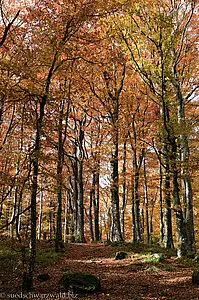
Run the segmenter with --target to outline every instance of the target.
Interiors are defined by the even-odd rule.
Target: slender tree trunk
[[[22,203],[22,195],[20,192],[20,196],[17,209],[17,213],[15,227],[16,233],[16,237],[19,242],[21,242],[20,232],[21,226],[21,219]]]
[[[37,219],[36,203],[38,183],[39,167],[39,159],[41,144],[41,137],[42,133],[43,121],[45,113],[45,108],[50,89],[51,81],[54,71],[55,66],[58,56],[58,51],[54,55],[52,63],[50,68],[48,74],[45,84],[45,91],[43,96],[39,100],[39,116],[36,111],[36,137],[34,147],[32,154],[33,177],[32,181],[31,202],[31,225],[30,244],[29,248],[30,252],[29,259],[29,263],[27,268],[27,272],[24,273],[23,282],[23,289],[28,292],[33,289],[33,276],[35,267],[36,257],[36,217]]]
[[[37,134],[36,148],[34,152],[35,156],[33,160],[33,177],[32,184],[31,205],[31,216],[30,221],[31,219],[31,225],[30,242],[29,249],[30,253],[29,254],[29,261],[27,270],[28,271],[23,274],[23,282],[22,287],[24,291],[30,292],[33,288],[33,276],[35,267],[36,255],[36,219],[37,215],[36,210],[36,201],[37,191],[38,169],[39,165],[38,162],[38,158],[40,139],[40,131],[38,131]]]
[[[95,241],[99,241],[100,237],[99,220],[99,203],[100,199],[99,188],[100,184],[99,182],[100,178],[99,171],[97,171],[95,175],[95,191],[93,200],[94,208],[94,239]],[[99,167],[99,163],[98,161],[98,165]]]
[[[14,201],[13,206],[11,219],[10,230],[10,237],[13,238],[14,238],[14,222],[16,214],[17,207],[18,197],[18,190],[16,186],[14,193]]]
[[[67,192],[67,204],[66,202],[67,210],[67,222],[68,224],[67,231],[68,229],[67,234],[70,235],[69,239],[73,238],[73,234],[72,236],[73,230],[73,210],[72,197],[72,193],[68,191]],[[70,180],[70,184],[72,184],[71,178]]]
[[[83,243],[85,242],[84,231],[84,200],[83,175],[83,160],[79,160],[78,163],[78,207],[77,232],[77,241]]]
[[[126,151],[126,139],[125,139],[123,147],[124,151],[123,158],[123,168],[122,172],[123,176],[122,195],[122,204],[121,221],[121,229],[123,238],[125,241],[125,216],[126,200]]]
[[[133,184],[134,190],[134,196],[133,200],[134,206],[135,227],[135,237],[136,241],[140,241],[141,240],[140,223],[140,203],[138,191],[139,187],[139,174],[136,169],[134,175],[134,186]]]
[[[148,207],[149,203],[148,198],[148,189],[147,182],[146,165],[146,161],[145,156],[143,161],[144,171],[144,191],[145,207],[145,212],[146,228],[146,243],[148,244],[150,243],[150,239],[149,224],[149,214]]]
[[[121,241],[123,240],[121,230],[120,220],[119,203],[119,197],[118,174],[118,132],[115,132],[116,137],[115,138],[114,148],[114,152],[112,156],[111,164],[112,176],[111,197],[112,211],[112,225],[111,240],[114,241]]]
[[[141,236],[143,236],[145,232],[145,212],[143,206],[140,210],[140,220],[141,228],[140,226],[141,232]]]
[[[52,239],[53,235],[52,237],[53,229],[52,231],[53,219],[53,213],[51,210],[48,215],[49,215],[49,239],[52,240]]]
[[[66,235],[69,234],[69,228],[68,224],[69,226],[68,221],[68,209],[67,202],[65,203],[64,214],[64,234],[63,232],[64,236],[64,242],[65,244],[67,240],[66,239]]]
[[[62,179],[63,163],[64,156],[63,151],[62,131],[63,115],[63,111],[64,105],[65,104],[61,103],[59,119],[58,132],[58,150],[57,169],[57,207],[56,226],[55,249],[57,253],[58,251],[59,253],[62,240],[62,185],[63,177]]]
[[[163,244],[164,238],[164,220],[163,216],[164,218],[163,207],[163,180],[162,167],[160,162],[159,171],[160,178],[159,185],[159,194],[160,202],[159,206],[160,220],[160,244]]]
[[[136,232],[135,227],[136,229],[135,218],[135,208],[134,193],[134,184],[133,175],[131,181],[131,186],[132,202],[132,211],[131,209],[132,215],[132,241],[134,244],[137,240],[136,239]]]
[[[95,188],[96,180],[96,176],[95,172],[93,172],[92,177],[92,184],[90,192],[90,197],[89,214],[89,220],[90,230],[91,240],[93,241],[95,240],[93,226],[93,206],[95,195]]]
[[[42,225],[43,209],[43,192],[41,189],[40,193],[40,197],[39,210],[39,215],[38,230],[38,240],[42,239],[41,238],[42,229]]]
[[[72,164],[73,171],[72,186],[73,190],[72,197],[72,208],[73,206],[72,215],[72,224],[71,228],[72,232],[72,240],[73,238],[75,242],[77,238],[77,229],[78,211],[78,174],[78,160],[76,156],[76,152],[77,150],[75,145],[74,147],[74,160]]]
[[[94,241],[93,223],[93,205],[94,189],[94,185],[92,182],[92,186],[90,192],[90,196],[89,211],[89,222],[90,232],[91,240]],[[93,176],[94,178],[94,173]]]
[[[143,147],[140,154],[138,157],[137,150],[137,134],[135,122],[135,117],[134,115],[132,122],[133,135],[133,139],[134,145],[132,145],[133,157],[133,199],[132,197],[133,205],[132,209],[133,213],[132,217],[133,223],[133,231],[134,229],[133,236],[133,240],[136,242],[141,240],[140,220],[140,207],[139,188],[139,184],[140,170],[143,160],[145,151]]]
[[[178,257],[181,257],[186,256],[187,252],[186,251],[187,244],[186,246],[186,235],[184,223],[183,216],[179,194],[178,174],[178,172],[177,170],[173,170],[173,193],[174,207],[176,218],[176,229],[178,246],[177,249],[177,253]]]
[[[150,212],[149,217],[149,230],[150,242],[150,244],[152,240],[153,226],[153,208]]]
[[[63,182],[63,175],[64,151],[64,145],[66,140],[68,120],[70,108],[70,101],[68,101],[67,105],[67,109],[65,115],[65,121],[64,118],[65,100],[61,100],[59,112],[58,136],[58,140],[57,167],[57,212],[56,225],[56,229],[55,248],[56,252],[59,252],[60,248],[63,248],[62,229],[62,202],[63,186],[62,188]],[[63,129],[63,119],[65,122],[65,126]]]
[[[99,172],[94,171],[93,173],[92,188],[90,192],[90,232],[92,241],[99,241],[100,236],[99,223]],[[94,229],[93,226],[93,215],[94,217]]]
[[[165,165],[164,177],[163,181],[164,195],[164,244],[165,248],[174,248],[173,240],[172,223],[171,204],[171,199],[170,190],[171,188],[170,183],[169,166],[167,162]]]

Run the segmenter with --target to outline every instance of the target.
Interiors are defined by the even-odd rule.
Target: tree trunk
[[[185,207],[184,215],[186,227],[186,236],[187,256],[194,257],[196,253],[196,249],[194,229],[193,212],[193,199],[192,186],[189,171],[189,158],[190,154],[189,147],[188,136],[184,133],[186,129],[186,118],[185,114],[184,101],[179,83],[177,81],[177,76],[176,78],[175,85],[176,89],[178,109],[178,120],[181,134],[180,135],[181,151],[182,173],[181,171],[182,179],[182,192],[183,200]],[[174,70],[175,72],[175,67]]]
[[[134,208],[134,212],[135,222],[134,220],[135,226],[135,239],[136,241],[140,241],[141,240],[140,223],[140,203],[138,191],[139,187],[139,174],[136,169],[134,175],[134,186],[133,184],[134,190],[133,198]]]
[[[73,163],[72,162],[73,171],[72,186],[73,190],[72,197],[72,221],[71,228],[73,239],[76,240],[77,234],[77,228],[78,210],[78,173],[78,163],[76,155],[76,146],[74,146],[74,150],[75,156]]]
[[[135,209],[134,194],[134,182],[133,177],[132,175],[131,184],[131,189],[132,205],[132,211],[131,209],[132,217],[132,242],[135,243],[136,241],[136,234],[135,227],[136,229],[135,218]]]
[[[178,257],[184,257],[189,255],[189,249],[187,241],[188,241],[186,220],[184,219],[183,214],[180,198],[179,191],[180,191],[179,186],[178,179],[179,181],[179,170],[178,170],[176,161],[177,159],[177,148],[176,139],[173,139],[172,148],[172,166],[173,186],[173,197],[174,207],[176,218],[176,229],[178,246],[177,249],[177,253]]]
[[[99,220],[99,196],[100,198],[99,189],[100,184],[99,182],[100,178],[99,171],[97,171],[95,175],[95,191],[93,200],[94,208],[94,239],[95,241],[99,241],[100,237]],[[99,166],[99,161],[98,164]]]
[[[144,148],[141,149],[141,152],[138,156],[137,151],[137,134],[135,122],[135,116],[134,114],[132,122],[133,136],[133,144],[131,144],[132,149],[133,153],[133,193],[132,204],[133,202],[132,208],[133,216],[132,214],[133,228],[134,232],[133,233],[133,241],[136,242],[141,240],[140,219],[140,207],[139,190],[139,186],[140,168],[141,168],[145,152]],[[129,134],[130,138],[131,138],[130,132]]]
[[[114,241],[121,241],[123,240],[121,232],[120,220],[119,203],[119,195],[118,176],[118,132],[116,132],[116,140],[114,146],[114,153],[112,154],[111,167],[112,177],[111,194],[112,214],[112,225],[111,240]]]
[[[16,237],[19,242],[21,242],[20,232],[21,226],[21,219],[22,203],[22,193],[20,193],[19,204],[18,202],[17,213],[15,227],[16,233]]]
[[[149,224],[149,214],[148,207],[149,203],[148,198],[148,189],[147,182],[146,165],[146,161],[145,156],[143,161],[144,169],[144,191],[145,207],[145,212],[146,228],[146,243],[148,244],[150,243],[150,239]]]
[[[38,155],[40,147],[40,130],[37,129],[37,135],[35,151],[34,152],[35,156],[33,159],[33,177],[32,184],[31,205],[31,219],[30,217],[31,225],[30,239],[29,252],[29,260],[28,265],[27,272],[24,272],[23,277],[22,289],[26,291],[26,292],[30,292],[33,288],[33,275],[35,267],[36,255],[36,219],[37,215],[36,210],[36,198],[37,194],[38,168],[39,167],[38,160]]]
[[[171,144],[172,135],[170,125],[170,114],[169,105],[167,100],[165,96],[165,92],[166,87],[165,86],[164,71],[163,56],[162,59],[162,100],[162,108],[161,115],[163,123],[162,134],[163,149],[164,157],[163,164],[164,162],[164,180],[163,184],[164,188],[164,244],[165,248],[172,248],[174,247],[173,243],[172,228],[172,224],[171,203],[171,188],[170,184],[171,160],[171,153],[170,155],[172,145]]]
[[[10,228],[10,237],[13,238],[14,238],[14,222],[16,214],[17,207],[18,197],[18,190],[16,186],[14,193],[14,201],[13,205],[12,214]]]
[[[43,207],[43,192],[41,189],[40,193],[40,197],[39,210],[39,215],[38,230],[38,240],[42,239],[41,238],[42,227],[42,223]]]
[[[90,234],[91,240],[93,243],[94,239],[93,224],[93,205],[94,189],[94,185],[92,182],[92,186],[90,192],[90,196],[89,211],[89,220]],[[94,174],[93,175],[94,177]]]
[[[160,202],[159,206],[160,222],[160,243],[162,246],[164,239],[164,223],[163,214],[164,216],[163,209],[163,178],[161,162],[160,161],[159,172],[160,177],[159,186],[159,194]]]
[[[63,240],[65,244],[66,242],[66,234],[68,233],[68,229],[67,214],[67,206],[65,202],[64,213],[64,224],[63,237],[64,237]]]
[[[58,127],[58,149],[57,168],[57,208],[56,227],[55,247],[56,252],[59,252],[62,241],[62,185],[63,177],[62,179],[63,163],[64,157],[63,148],[62,133],[63,113],[64,106],[63,101],[60,106],[59,124]]]
[[[171,189],[170,183],[169,166],[167,161],[165,164],[164,177],[163,181],[164,195],[164,218],[164,244],[165,248],[174,248],[172,230],[172,223],[171,204],[170,188]]]
[[[118,84],[114,79],[113,82],[114,88],[111,88],[111,79],[108,72],[104,71],[103,76],[104,74],[105,88],[106,86],[107,95],[111,103],[108,106],[108,111],[112,127],[112,141],[113,145],[112,158],[110,162],[111,168],[111,203],[112,215],[111,238],[112,241],[123,241],[121,229],[120,217],[119,196],[119,178],[118,165],[119,143],[119,132],[118,128],[119,114],[119,98],[123,88],[126,68],[124,64],[123,69],[121,76],[120,82]],[[115,72],[114,76],[117,74]]]
[[[126,139],[125,139],[123,147],[124,151],[123,158],[123,168],[122,172],[123,176],[122,195],[122,204],[121,221],[121,228],[123,239],[124,241],[125,239],[125,216],[126,200]]]
[[[186,234],[184,226],[183,215],[183,214],[180,201],[179,192],[178,176],[178,172],[177,170],[173,170],[173,193],[174,209],[176,217],[176,224],[177,242],[178,244],[177,249],[177,253],[178,257],[181,257],[186,256]]]
[[[99,223],[99,172],[94,171],[93,174],[92,187],[90,193],[90,220],[90,232],[92,241],[99,241],[100,236]],[[93,215],[94,217],[94,229],[93,226]]]
[[[153,226],[153,208],[150,212],[149,217],[149,230],[150,242],[150,244],[152,240]]]
[[[78,163],[78,204],[77,202],[78,206],[77,223],[77,232],[76,241],[82,243],[86,242],[85,241],[84,232],[84,200],[83,175],[83,160],[79,160]]]

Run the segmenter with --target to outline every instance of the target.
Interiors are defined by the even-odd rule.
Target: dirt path
[[[199,287],[192,285],[191,276],[193,268],[184,266],[186,265],[181,263],[174,258],[167,258],[163,263],[159,264],[143,263],[142,257],[131,254],[129,258],[119,261],[114,260],[115,252],[122,250],[127,250],[122,247],[115,247],[96,244],[68,244],[62,259],[59,263],[45,270],[50,275],[50,280],[42,283],[36,281],[35,290],[39,293],[57,293],[64,292],[59,283],[62,273],[69,271],[76,271],[89,272],[98,276],[101,281],[101,292],[97,294],[81,297],[82,300],[87,299],[104,299],[108,300],[117,299],[131,300],[150,299],[174,299],[185,300],[199,299]],[[71,299],[68,294],[65,298]],[[38,270],[39,273],[44,270]]]

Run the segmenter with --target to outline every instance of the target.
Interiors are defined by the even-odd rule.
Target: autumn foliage
[[[165,247],[177,246],[179,256],[194,256],[196,251],[198,204],[197,172],[198,158],[198,40],[198,1],[85,1],[58,0],[54,1],[1,1],[0,2],[0,127],[0,216],[1,236],[7,235],[20,241],[30,239],[32,246],[30,250],[30,264],[27,273],[31,279],[36,255],[35,239],[55,239],[57,252],[65,241],[84,242],[105,240],[120,241],[125,240],[137,242],[143,240],[150,244],[156,236]]]

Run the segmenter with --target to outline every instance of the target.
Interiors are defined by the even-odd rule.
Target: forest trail
[[[50,276],[50,280],[42,283],[36,280],[35,283],[35,290],[39,293],[55,293],[64,292],[63,288],[60,291],[60,279],[62,274],[69,271],[88,272],[98,276],[101,281],[101,289],[100,293],[80,297],[81,300],[90,299],[107,299],[105,300],[120,299],[126,300],[175,299],[185,300],[199,299],[199,287],[192,284],[191,277],[194,266],[186,265],[184,261],[178,260],[174,257],[166,256],[163,262],[153,263],[145,260],[147,254],[136,254],[131,248],[123,246],[118,247],[106,246],[102,244],[67,244],[62,258],[59,262],[52,266],[50,266],[44,270],[38,269],[37,272],[40,273],[46,271]],[[129,254],[128,258],[121,260],[115,260],[114,258],[117,251],[127,251]]]

